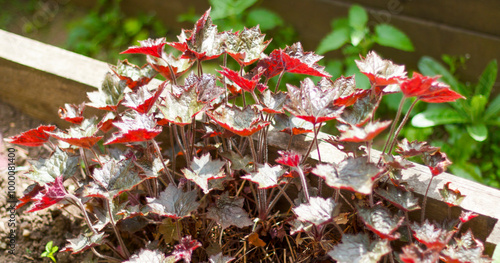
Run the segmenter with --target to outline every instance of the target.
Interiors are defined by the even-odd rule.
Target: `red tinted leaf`
[[[465,197],[465,195],[462,195],[459,190],[454,190],[449,188],[449,184],[452,182],[447,182],[442,189],[438,189],[439,192],[443,201],[450,207],[455,206],[459,206]]]
[[[388,60],[383,60],[379,55],[372,51],[370,51],[365,58],[359,61],[357,60],[355,61],[360,71],[368,77],[373,86],[384,86],[397,83],[401,80],[406,78],[405,66],[396,65],[392,61]]]
[[[195,201],[197,197],[197,191],[195,190],[187,192],[184,192],[171,184],[162,192],[161,191],[159,198],[147,198],[148,204],[150,208],[152,213],[177,219],[190,216],[191,212],[197,209],[199,203]]]
[[[258,96],[263,108],[262,110],[268,113],[275,114],[280,113],[284,113],[283,107],[286,100],[287,96],[286,94],[280,91],[276,93],[274,93],[269,90],[265,90],[260,94]]]
[[[392,216],[390,212],[387,208],[380,205],[373,206],[375,207],[364,209],[366,208],[357,208],[359,216],[368,228],[382,238],[390,241],[398,239],[400,235],[399,233],[394,233],[402,224],[404,221],[403,217]]]
[[[192,236],[186,236],[182,238],[181,239],[179,245],[175,245],[175,250],[171,253],[175,256],[176,260],[184,259],[184,262],[191,262],[191,259],[193,251],[197,248],[203,246],[200,242],[196,240],[192,240]]]
[[[66,133],[61,131],[53,132],[46,132],[51,136],[57,139],[78,147],[90,148],[101,139],[104,137],[102,136],[98,136],[94,135],[98,132],[97,122],[95,118],[90,119],[86,119],[78,126],[74,126],[70,127]]]
[[[261,129],[270,124],[270,123],[262,120],[257,112],[248,106],[242,109],[241,109],[236,106],[223,105],[212,111],[208,111],[207,115],[224,128],[240,136],[250,136]]]
[[[280,165],[271,167],[269,164],[265,163],[264,166],[258,168],[258,171],[245,176],[241,177],[242,179],[249,180],[259,185],[258,189],[266,189],[274,187],[285,182],[282,177],[285,172]]]
[[[347,130],[341,130],[341,135],[338,141],[361,142],[368,141],[372,141],[376,136],[384,130],[390,125],[392,121],[388,120],[389,121],[377,122],[371,122],[361,128],[356,126],[349,126]]]
[[[48,183],[45,185],[45,189],[37,193],[32,199],[33,203],[28,213],[33,212],[47,208],[59,202],[65,198],[68,194],[66,190],[63,185],[63,178],[64,177],[60,176],[55,178],[54,182]]]
[[[439,251],[434,250],[432,249],[422,250],[419,246],[414,243],[411,244],[406,246],[402,248],[403,253],[399,255],[400,258],[402,262],[409,263],[435,263],[439,261]]]
[[[174,78],[176,79],[182,75],[190,69],[194,63],[194,60],[190,59],[177,58],[170,54],[167,54],[160,58],[148,56],[147,61],[149,65],[167,79],[172,81]],[[174,76],[173,78],[168,66],[170,65],[173,72]]]
[[[431,223],[426,219],[422,226],[415,223],[411,226],[412,231],[414,232],[413,236],[420,242],[426,245],[428,249],[434,249],[439,251],[445,247],[448,241],[455,232],[456,231],[447,231],[438,227]]]
[[[372,194],[373,180],[381,173],[381,169],[374,164],[367,161],[367,156],[362,157],[354,158],[350,157],[346,159],[338,164],[319,164],[311,172],[325,179],[327,185],[334,188],[346,189],[349,190],[364,194]]]
[[[192,181],[198,185],[204,192],[206,194],[213,189],[209,188],[208,181],[212,179],[222,178],[225,177],[224,171],[222,169],[226,163],[222,161],[216,160],[211,160],[211,157],[209,153],[205,154],[199,158],[195,157],[194,158],[188,170],[186,167],[182,171],[187,179]]]
[[[91,102],[85,105],[104,110],[112,111],[116,111],[118,105],[123,98],[123,92],[126,87],[126,82],[120,80],[117,76],[112,74],[108,72],[102,84],[98,89],[98,91],[90,92],[86,93],[88,97]]]
[[[414,73],[412,78],[405,81],[401,84],[401,90],[406,97],[417,97],[421,100],[430,103],[438,103],[449,102],[454,101],[461,98],[466,98],[461,95],[452,90],[451,90],[449,86],[443,83],[436,81],[437,77],[431,77],[423,76],[417,73]]]
[[[214,220],[219,224],[222,229],[225,229],[230,226],[233,225],[239,228],[241,228],[252,225],[254,223],[250,219],[247,212],[242,208],[245,198],[232,198],[228,196],[228,192],[224,192],[216,201],[215,206],[209,207],[208,210],[207,217]]]
[[[169,261],[166,261],[167,258],[164,253],[159,250],[154,250],[154,251],[146,249],[141,249],[138,253],[133,255],[126,261],[123,262],[126,263],[146,263],[144,262],[151,263],[166,263]]]
[[[113,112],[107,112],[107,113],[101,120],[98,125],[98,128],[105,133],[107,133],[111,128],[112,130],[113,126],[112,124],[116,117],[116,114]]]
[[[155,39],[149,39],[141,41],[140,42],[139,40],[140,46],[132,46],[130,47],[126,50],[120,53],[121,54],[143,54],[161,58],[163,53],[163,47],[166,43],[166,39],[164,36],[163,38]]]
[[[183,52],[181,58],[192,59],[196,59],[200,61],[208,60],[216,58],[224,52],[223,44],[227,36],[226,33],[218,33],[217,26],[212,24],[212,21],[209,15],[211,10],[209,8],[197,22],[193,30],[183,30],[180,36],[178,36],[179,42],[168,42],[167,44]]]
[[[366,153],[364,149],[360,147],[365,144],[363,143],[355,142],[341,141],[339,140],[339,136],[331,136],[325,140],[327,142],[331,144],[340,150],[347,154],[351,153],[355,156],[360,156]]]
[[[425,95],[420,97],[420,100],[430,103],[439,103],[452,102],[457,100],[458,99],[465,99],[465,97],[454,91],[448,88],[443,89],[435,92],[429,95]]]
[[[5,141],[10,143],[15,144],[32,147],[37,147],[42,145],[49,140],[49,135],[44,131],[52,131],[56,129],[56,126],[50,125],[42,125],[37,128],[29,130],[18,135],[10,137],[5,139]]]
[[[114,136],[104,143],[105,145],[117,143],[126,143],[146,141],[151,140],[163,131],[161,126],[157,126],[155,119],[150,115],[141,114],[137,114],[133,119],[128,117],[124,117],[121,122],[114,122],[113,125],[117,127],[121,131],[112,135]]]
[[[83,103],[79,105],[71,104],[65,104],[64,108],[60,107],[58,113],[60,118],[69,122],[76,124],[80,124],[83,120],[84,118],[82,114],[85,107],[85,103]]]
[[[133,109],[141,114],[147,114],[153,106],[157,100],[159,96],[165,86],[162,82],[162,88],[158,89],[152,93],[147,86],[142,86],[137,88],[134,92],[125,94],[124,99],[122,105]]]
[[[300,74],[323,77],[332,77],[324,69],[324,67],[316,63],[324,57],[317,55],[312,52],[304,52],[301,43],[297,42],[291,46],[284,49],[279,49],[272,51],[268,57],[261,60],[258,65],[263,67],[267,70],[264,74],[268,79],[279,74],[283,71]]]
[[[340,206],[331,198],[325,199],[321,197],[311,197],[309,203],[305,204],[301,204],[293,209],[299,220],[303,222],[308,222],[318,226],[331,222],[336,214],[338,214]]]
[[[68,239],[69,244],[65,246],[66,247],[61,250],[61,252],[72,252],[72,254],[76,254],[84,251],[92,247],[98,246],[102,244],[105,240],[103,239],[106,237],[104,232],[103,232],[96,235],[95,234],[90,236],[84,234],[80,234],[77,238],[72,239]]]
[[[370,241],[368,235],[363,233],[355,235],[345,234],[342,237],[342,242],[334,247],[333,250],[329,251],[327,254],[339,263],[364,262],[378,262],[385,255],[391,252],[390,244],[388,240]]]
[[[440,148],[427,145],[427,142],[420,142],[416,141],[410,142],[405,138],[400,142],[399,141],[396,152],[404,156],[405,157],[410,157],[414,156],[419,155],[425,152],[430,153],[436,152],[436,151]]]
[[[455,238],[456,243],[452,245],[448,245],[447,248],[441,251],[441,258],[444,262],[451,263],[481,263],[492,262],[492,260],[483,254],[484,249],[484,245],[472,235],[472,231],[470,229],[459,238],[461,239]]]
[[[37,196],[41,191],[45,190],[45,187],[40,186],[38,183],[36,183],[29,186],[23,191],[23,196],[17,200],[20,202],[17,204],[15,208],[16,210],[20,208],[29,203],[34,202],[33,198]]]
[[[356,85],[354,76],[346,77],[342,76],[335,81],[332,86],[333,89],[337,90],[337,95],[335,101],[334,99],[334,104],[338,106],[343,106],[347,107],[353,104],[360,98],[366,96],[364,95],[370,91],[368,90],[360,89],[356,89]]]
[[[234,33],[233,34],[229,33],[225,42],[226,52],[241,65],[245,66],[249,65],[253,63],[259,59],[262,53],[269,44],[270,40],[264,42],[265,34],[261,34],[259,26],[257,26],[249,29],[245,28],[241,31]]]
[[[273,125],[275,129],[281,132],[284,132],[291,135],[291,136],[313,132],[313,124],[300,118],[293,116],[289,116],[285,114],[276,114],[273,121]]]
[[[284,108],[295,116],[315,124],[337,118],[343,111],[344,107],[338,107],[333,105],[333,101],[336,95],[336,90],[328,89],[323,90],[320,86],[316,86],[311,79],[307,78],[301,82],[300,88],[287,84],[289,98],[285,103]]]
[[[157,72],[149,65],[145,65],[141,68],[131,63],[127,60],[121,61],[119,59],[117,66],[110,65],[111,70],[120,78],[118,79],[125,81],[127,85],[130,89],[134,90],[141,86],[148,84],[152,78],[156,76]]]
[[[467,211],[463,210],[459,218],[462,223],[468,222],[470,220],[478,216],[479,215],[471,211]]]
[[[278,151],[278,152],[280,155],[280,157],[275,160],[276,162],[287,166],[294,167],[298,167],[300,164],[302,157],[301,155],[296,153],[292,151]]]
[[[444,172],[448,166],[452,164],[452,162],[448,159],[446,154],[441,152],[439,149],[433,153],[425,152],[424,153],[423,158],[425,165],[429,167],[433,176],[436,176]]]
[[[412,77],[411,79],[408,79],[401,83],[400,88],[405,97],[418,97],[429,93],[429,90],[438,77],[427,77],[415,72]]]
[[[403,191],[398,188],[394,186],[389,184],[388,188],[387,190],[379,188],[375,189],[375,192],[380,196],[394,205],[400,209],[407,211],[413,211],[421,208],[418,204],[419,200],[415,197],[411,191]]]
[[[244,90],[249,92],[253,92],[263,73],[263,70],[258,70],[250,72],[244,76],[240,76],[238,72],[232,70],[224,67],[221,67],[224,69],[221,71],[217,71],[221,74],[226,77],[237,85]]]

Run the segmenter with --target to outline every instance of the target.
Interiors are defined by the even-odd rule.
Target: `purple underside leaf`
[[[348,124],[355,126],[361,126],[367,122],[371,118],[378,107],[380,101],[380,97],[374,96],[370,93],[365,93],[363,97],[359,98],[353,105],[344,109],[338,120],[343,123]]]
[[[86,185],[84,192],[85,196],[95,196],[107,198],[113,198],[122,193],[130,190],[135,186],[141,183],[146,178],[140,178],[131,160],[124,157],[120,160],[112,159],[104,163],[103,167],[95,169],[93,173],[93,177],[95,182],[91,182],[87,187]]]
[[[331,198],[325,199],[321,197],[311,197],[309,203],[304,203],[293,209],[294,213],[298,216],[298,220],[311,223],[317,226],[328,223],[332,221],[334,216],[338,213],[339,205]]]
[[[207,111],[208,116],[224,128],[238,135],[243,136],[249,136],[255,133],[271,123],[262,120],[257,112],[248,106],[242,109],[235,106],[222,105],[213,111]]]
[[[272,125],[275,129],[281,132],[284,132],[291,135],[291,136],[301,134],[313,132],[313,124],[307,121],[297,117],[293,116],[289,116],[285,114],[278,114],[274,117]]]
[[[381,169],[374,164],[367,161],[367,156],[355,158],[349,157],[338,164],[319,164],[311,172],[325,179],[326,184],[334,188],[345,189],[368,195],[372,193],[373,181],[380,173]]]
[[[237,72],[232,70],[225,67],[222,67],[223,70],[218,72],[225,77],[244,90],[248,92],[253,92],[259,81],[263,73],[263,69],[261,68],[256,68],[256,70],[251,71],[248,73],[242,76]]]
[[[424,250],[414,243],[411,244],[406,246],[402,248],[403,253],[399,255],[400,258],[402,262],[409,263],[434,263],[439,261],[439,252],[435,250],[431,249]]]
[[[106,237],[104,232],[103,232],[96,235],[95,234],[90,236],[84,234],[80,234],[77,238],[67,240],[69,243],[65,248],[60,251],[62,252],[72,252],[72,254],[76,254],[84,251],[92,247],[98,246],[102,244],[104,240],[105,236]]]
[[[117,66],[110,65],[111,70],[122,80],[126,82],[127,86],[131,89],[134,90],[140,86],[148,84],[151,80],[151,79],[157,75],[157,72],[149,65],[145,65],[141,68],[131,63],[127,60],[121,61],[119,59]]]
[[[229,256],[224,256],[221,251],[220,253],[219,253],[215,255],[211,255],[209,258],[209,263],[227,263],[232,261],[236,258]]]
[[[102,84],[98,89],[98,91],[90,92],[86,93],[91,103],[86,103],[87,106],[89,106],[100,109],[112,111],[116,110],[118,105],[122,100],[124,95],[124,91],[126,87],[126,82],[121,80],[113,74],[108,72]]]
[[[365,262],[378,262],[385,255],[391,252],[391,249],[388,240],[370,241],[370,240],[367,234],[358,234],[356,235],[344,234],[342,238],[342,243],[335,246],[332,250],[328,252],[328,255],[340,263]]]
[[[123,117],[121,122],[115,122],[112,124],[119,129],[119,133],[114,133],[112,137],[107,141],[103,144],[126,143],[148,141],[152,139],[162,132],[162,127],[157,125],[156,121],[152,115],[138,114],[134,117]]]
[[[244,30],[233,33],[234,34],[229,33],[225,42],[225,48],[227,53],[232,57],[240,64],[245,65],[249,65],[256,61],[260,58],[262,53],[269,44],[270,40],[264,42],[265,34],[262,34],[258,25],[256,27],[250,28],[244,28]]]
[[[162,192],[161,191],[159,198],[147,198],[149,209],[150,207],[152,213],[177,219],[190,216],[191,212],[192,212],[198,208],[199,204],[196,200],[197,198],[197,194],[196,190],[185,192],[171,184]]]
[[[397,207],[405,211],[412,211],[420,209],[419,202],[418,198],[414,197],[413,193],[409,191],[403,191],[393,185],[389,185],[387,190],[379,188],[374,190],[377,194]]]
[[[55,130],[57,126],[49,125],[40,125],[39,127],[24,132],[18,135],[7,138],[5,141],[10,143],[15,144],[32,147],[37,147],[42,145],[49,140],[50,136],[45,132],[48,131],[50,132]]]
[[[398,153],[405,157],[410,157],[422,154],[425,152],[427,152],[431,153],[435,152],[440,148],[427,145],[427,142],[419,142],[415,140],[416,141],[409,142],[405,137],[400,143],[399,141],[396,151]]]
[[[144,262],[151,263],[168,263],[175,262],[174,256],[168,257],[162,252],[159,250],[157,250],[141,249],[138,253],[133,255],[126,261],[123,262],[126,263],[146,263]]]
[[[390,241],[398,239],[400,235],[398,233],[392,234],[403,224],[404,218],[402,217],[392,216],[388,209],[380,205],[377,205],[372,208],[358,208],[358,214],[367,227],[375,233],[382,238]]]
[[[132,46],[130,47],[126,50],[120,53],[121,54],[142,54],[149,55],[157,57],[162,57],[163,49],[163,48],[166,43],[166,39],[167,38],[163,37],[162,38],[154,39],[149,39],[141,41],[139,41],[140,46]]]
[[[483,254],[484,249],[484,245],[479,240],[475,239],[473,235],[471,230],[469,229],[466,233],[462,234],[461,238],[455,238],[455,243],[447,246],[445,249],[441,251],[442,258],[446,259],[446,262],[461,263],[475,263],[492,262],[492,260]]]
[[[263,110],[264,111],[268,113],[284,113],[283,107],[287,97],[287,95],[279,90],[276,94],[272,92],[268,89],[258,95],[259,99],[262,104]]]
[[[439,189],[438,190],[443,201],[449,206],[459,206],[463,200],[466,196],[461,194],[462,193],[458,190],[450,189],[448,185],[452,182],[446,182],[448,183],[444,184],[443,188]]]
[[[216,179],[225,177],[224,171],[221,169],[225,166],[225,162],[217,160],[211,160],[211,155],[208,153],[199,158],[195,157],[194,158],[188,170],[186,167],[182,171],[187,179],[192,181],[198,185],[204,192],[206,194],[213,189],[209,188],[208,181],[212,179]]]
[[[285,103],[284,108],[295,116],[301,118],[314,124],[337,118],[342,112],[344,108],[343,106],[339,107],[333,105],[333,101],[336,95],[336,91],[332,89],[327,89],[323,90],[320,86],[316,86],[312,80],[307,78],[300,83],[300,88],[287,84],[288,92],[288,98]]]
[[[41,189],[36,195],[32,197],[33,204],[27,212],[29,213],[41,210],[49,207],[61,201],[66,198],[68,194],[66,190],[63,185],[63,178],[64,177],[60,176],[55,178],[54,182],[48,183],[44,186],[44,189]]]
[[[453,235],[455,231],[448,231],[437,226],[431,223],[426,219],[422,225],[415,223],[411,226],[412,231],[414,232],[413,236],[420,242],[426,245],[428,249],[433,249],[440,250],[446,246],[447,242],[451,235]]]
[[[280,184],[286,183],[286,180],[283,180],[282,176],[285,172],[281,166],[277,165],[272,167],[267,163],[263,166],[259,167],[257,172],[253,172],[249,174],[242,177],[243,179],[251,181],[258,184],[258,189],[266,189],[270,188],[275,187]]]
[[[231,198],[226,191],[216,201],[215,206],[209,207],[207,215],[208,218],[212,219],[220,225],[223,230],[233,225],[239,228],[241,228],[252,225],[254,223],[250,219],[247,212],[243,208],[244,198]]]
[[[37,161],[30,161],[31,166],[32,168],[29,172],[25,174],[26,177],[33,180],[41,185],[48,183],[53,182],[56,177],[63,176],[64,180],[69,178],[74,175],[77,170],[79,162],[79,156],[70,156],[59,148],[56,148],[55,152],[47,159],[40,159]]]
[[[338,127],[341,132],[341,137],[340,135],[339,141],[360,142],[368,141],[372,141],[373,139],[390,125],[392,121],[388,120],[389,121],[377,122],[371,122],[362,127],[353,126],[346,125],[348,126],[345,130]]]

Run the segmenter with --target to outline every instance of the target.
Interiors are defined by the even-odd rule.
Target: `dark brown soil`
[[[16,165],[18,170],[15,183],[16,191],[16,197],[20,198],[24,189],[34,182],[22,176],[29,167],[28,159],[35,159],[48,156],[48,150],[43,148],[34,148],[20,147],[3,142],[3,138],[9,137],[39,126],[42,122],[29,117],[10,106],[0,102],[0,175],[0,229],[0,262],[52,262],[51,260],[40,256],[45,249],[46,244],[51,241],[61,249],[67,244],[66,239],[75,237],[79,234],[83,221],[57,206],[47,209],[32,213],[25,213],[28,207],[17,210],[15,216],[15,228],[9,225],[10,214],[7,201],[7,163],[7,148],[16,148]],[[90,258],[85,259],[85,255],[72,255],[67,252],[56,252],[57,262],[90,262]],[[16,231],[15,256],[8,253],[9,240],[7,236],[12,229]],[[92,256],[92,253],[87,253],[87,256]]]

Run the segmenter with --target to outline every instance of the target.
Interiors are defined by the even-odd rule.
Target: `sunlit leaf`
[[[36,147],[41,146],[48,141],[50,136],[44,131],[50,132],[55,130],[57,126],[49,125],[40,125],[38,128],[32,129],[24,132],[18,135],[10,137],[5,139],[5,141],[10,143],[15,144],[32,147]]]
[[[104,110],[116,111],[118,105],[122,100],[124,95],[123,93],[126,87],[126,82],[120,80],[117,76],[113,74],[108,72],[106,75],[102,85],[98,87],[98,91],[88,92],[87,95],[91,103],[87,103],[85,105]]]
[[[84,119],[83,115],[83,111],[85,107],[85,103],[83,103],[79,105],[71,104],[65,104],[64,107],[60,107],[58,111],[59,117],[62,119],[74,124],[80,124],[83,120]]]
[[[191,262],[192,254],[195,249],[202,246],[202,245],[197,239],[193,240],[191,236],[186,236],[182,238],[181,239],[178,245],[175,245],[174,250],[171,254],[175,256],[176,260],[184,259],[184,262]]]
[[[378,262],[385,255],[391,252],[391,249],[388,240],[370,241],[370,240],[367,234],[359,234],[355,235],[345,234],[342,237],[342,242],[334,247],[333,250],[328,251],[328,255],[335,260],[340,263],[350,263],[355,262],[359,263],[370,262]]]
[[[439,189],[438,190],[442,199],[447,205],[451,207],[454,206],[459,206],[465,197],[465,195],[462,195],[459,190],[454,190],[449,188],[449,184],[452,182],[446,182],[448,183],[444,184],[443,188]]]
[[[148,205],[151,209],[151,212],[162,216],[165,216],[177,219],[190,216],[191,212],[192,212],[198,208],[199,204],[196,200],[197,196],[197,191],[195,190],[187,192],[183,192],[182,189],[177,189],[174,185],[170,184],[162,193],[161,191],[159,198],[147,198]]]
[[[365,58],[362,58],[362,60],[356,60],[356,63],[360,71],[369,78],[370,82],[375,86],[384,86],[398,83],[402,79],[406,78],[406,72],[404,66],[396,65],[391,61],[382,59],[379,55],[372,51],[370,51]]]
[[[397,147],[396,152],[404,156],[405,157],[410,157],[422,154],[425,152],[430,153],[436,152],[439,148],[428,145],[427,146],[427,142],[419,142],[415,140],[416,141],[409,142],[405,137],[402,141],[397,144]]]
[[[300,165],[302,158],[302,157],[300,154],[296,153],[293,151],[278,151],[278,154],[281,156],[275,160],[276,162],[281,164],[284,165],[292,167],[297,167]]]
[[[380,100],[379,98],[373,96],[369,93],[365,93],[362,97],[361,95],[351,107],[346,107],[338,119],[340,122],[348,124],[357,126],[361,126],[367,122],[371,118],[378,107]]]
[[[355,156],[360,156],[366,153],[364,148],[360,147],[366,143],[358,142],[340,141],[340,136],[330,136],[324,141],[329,143],[341,151],[342,151],[347,154],[351,153]]]
[[[182,89],[182,93],[177,96],[169,92],[168,91],[166,95],[158,106],[165,120],[174,124],[183,126],[191,123],[193,118],[200,112],[204,110],[208,103],[198,100],[198,95],[194,86],[190,85]]]
[[[449,238],[453,235],[455,231],[449,231],[442,229],[435,225],[430,223],[427,219],[421,225],[414,223],[411,227],[412,231],[414,232],[413,236],[420,242],[426,245],[430,249],[435,249],[439,251],[445,247]]]
[[[255,68],[258,70],[251,71],[248,73],[242,76],[237,72],[225,67],[221,67],[224,69],[222,71],[218,71],[220,74],[226,77],[237,85],[244,90],[248,92],[253,92],[258,83],[260,79],[260,78],[264,72],[261,68]]]
[[[288,92],[289,97],[285,103],[284,108],[295,116],[315,124],[337,118],[342,112],[344,108],[343,106],[339,107],[333,105],[333,101],[336,95],[336,90],[328,89],[323,90],[320,86],[316,86],[312,80],[307,78],[301,82],[300,88],[287,84]]]
[[[250,219],[247,212],[242,208],[244,203],[245,199],[240,197],[234,198],[229,197],[228,192],[224,192],[216,201],[215,206],[209,207],[208,210],[207,217],[213,220],[219,224],[222,229],[225,229],[233,225],[239,228],[241,228],[252,225],[253,223]]]
[[[359,216],[368,228],[382,238],[392,241],[398,239],[401,235],[398,233],[393,233],[404,223],[404,217],[393,216],[387,208],[381,205],[377,205],[371,208],[357,208]]]
[[[153,106],[157,100],[163,88],[158,89],[154,91],[150,91],[147,86],[139,86],[135,91],[130,93],[126,93],[123,100],[122,105],[133,109],[139,113],[143,114],[147,114]],[[162,83],[162,87],[165,85]]]
[[[110,65],[111,70],[120,78],[118,79],[125,81],[127,85],[130,89],[134,90],[141,86],[148,84],[151,80],[153,78],[158,74],[150,65],[145,65],[141,68],[131,63],[127,60],[121,61],[119,59],[117,66]]]
[[[145,263],[143,262],[152,263],[166,263],[166,257],[164,253],[158,250],[155,250],[141,249],[138,253],[133,255],[126,261],[123,262],[126,263]]]
[[[341,135],[338,141],[358,142],[371,141],[391,124],[392,121],[388,120],[389,121],[377,122],[371,122],[367,124],[363,127],[349,126],[347,130],[341,130]]]
[[[196,183],[204,192],[206,195],[211,189],[209,188],[208,181],[212,179],[216,179],[225,177],[224,171],[222,169],[226,163],[222,161],[216,160],[211,160],[211,155],[208,153],[199,158],[195,157],[194,158],[189,168],[181,169],[187,179],[192,181]]]
[[[68,194],[66,190],[63,185],[63,178],[64,177],[60,176],[56,177],[54,181],[49,183],[45,184],[45,188],[36,194],[31,200],[33,203],[29,210],[27,212],[29,213],[41,210],[49,207],[63,200]]]
[[[392,169],[407,169],[415,166],[412,162],[407,160],[401,156],[394,156],[386,154],[383,154],[382,157],[383,160],[386,165]]]
[[[424,250],[414,243],[411,244],[406,246],[402,248],[403,253],[399,255],[401,261],[405,263],[435,263],[439,261],[439,250],[436,250],[428,248],[429,249]]]
[[[338,164],[318,164],[311,172],[325,179],[326,184],[334,188],[346,189],[352,191],[364,194],[372,194],[373,181],[382,171],[373,163],[368,162],[367,156],[354,158],[350,157],[346,159]]]
[[[338,214],[340,206],[331,198],[325,199],[321,197],[311,197],[308,204],[302,204],[297,207],[293,208],[294,213],[295,213],[300,221],[305,222],[309,222],[317,226],[319,226],[331,222],[336,214]]]
[[[455,238],[455,243],[451,245],[448,245],[445,249],[441,251],[441,258],[444,262],[451,263],[480,263],[493,262],[490,258],[484,255],[483,256],[484,247],[483,243],[476,239],[474,237],[470,228],[466,233],[462,234],[461,238]]]
[[[416,97],[421,100],[426,102],[433,103],[437,103],[450,102],[462,98],[462,99],[466,98],[452,90],[451,90],[449,86],[443,83],[436,81],[437,77],[431,77],[423,76],[417,73],[414,73],[411,79],[408,79],[403,82],[400,87],[405,97]]]
[[[375,192],[380,196],[395,206],[405,211],[412,211],[420,209],[419,202],[418,198],[414,197],[413,193],[410,191],[403,191],[393,185],[389,184],[387,190],[379,188],[375,189]]]
[[[268,113],[276,114],[279,113],[284,113],[283,107],[286,100],[287,95],[284,93],[280,91],[274,93],[267,89],[258,95],[260,102],[261,103],[263,108],[262,110]]]
[[[99,130],[97,126],[97,120],[94,118],[91,119],[86,119],[79,125],[70,127],[66,133],[61,131],[51,132],[46,132],[51,136],[57,139],[78,147],[90,148],[96,143],[104,137],[95,135]]]
[[[207,115],[216,122],[224,128],[238,135],[243,136],[249,136],[260,130],[266,126],[270,124],[270,123],[262,120],[257,112],[248,106],[242,109],[236,106],[223,105],[212,111],[208,111]]]
[[[345,77],[341,76],[333,84],[333,89],[337,90],[337,95],[333,103],[338,106],[343,106],[347,107],[352,105],[360,98],[365,97],[369,90],[361,89],[356,88],[355,76]]]
[[[47,159],[40,159],[35,162],[31,162],[32,168],[29,172],[25,174],[26,177],[33,180],[41,185],[48,183],[54,182],[54,179],[63,175],[64,181],[74,175],[77,170],[79,162],[79,158],[76,156],[71,156],[66,153],[59,148],[56,148],[55,152]]]
[[[249,180],[259,185],[258,188],[261,189],[265,189],[275,187],[280,184],[282,184],[286,182],[282,177],[285,172],[282,167],[278,165],[271,167],[269,164],[265,163],[264,166],[258,168],[257,172],[254,172],[247,175],[241,177],[242,179]]]
[[[163,49],[163,47],[166,43],[166,39],[164,36],[163,38],[153,39],[149,39],[141,41],[139,41],[140,45],[141,46],[132,46],[130,47],[126,50],[120,53],[121,54],[142,54],[154,56],[160,58],[162,57]]]
[[[276,114],[273,120],[273,125],[275,129],[281,132],[284,132],[291,135],[291,136],[313,132],[313,124],[303,119],[293,116],[289,116],[285,114]]]
[[[471,211],[467,211],[463,210],[460,215],[459,220],[463,223],[467,222],[472,219],[478,216],[479,215]]]
[[[227,53],[232,57],[241,65],[246,66],[251,64],[258,60],[270,41],[270,40],[264,42],[265,34],[262,35],[258,24],[256,27],[254,27],[233,33],[228,34],[227,38],[225,42],[225,48]]]
[[[191,68],[195,61],[191,59],[176,58],[171,54],[164,54],[162,58],[153,57],[151,56],[147,56],[147,61],[149,65],[167,79],[172,81],[174,78],[177,79]],[[172,72],[170,71],[169,64],[172,69],[174,76],[172,76]]]
[[[452,163],[448,158],[446,154],[442,152],[438,149],[438,150],[432,153],[426,152],[424,152],[423,159],[425,165],[429,167],[433,176],[436,176],[444,172],[448,166],[452,164]]]
[[[112,124],[119,129],[119,133],[114,133],[112,137],[104,143],[105,145],[117,143],[126,143],[146,141],[151,140],[163,131],[161,126],[157,126],[156,122],[152,115],[141,114],[137,114],[134,118],[127,117],[123,117],[121,122],[115,122]]]
[[[41,186],[37,183],[34,183],[27,187],[23,192],[22,197],[18,199],[18,202],[15,208],[16,210],[30,203],[36,201],[32,199],[39,194],[39,193],[45,189],[46,188]]]

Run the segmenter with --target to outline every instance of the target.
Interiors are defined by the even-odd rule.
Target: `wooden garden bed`
[[[57,117],[57,109],[65,103],[80,103],[86,100],[86,92],[90,91],[100,85],[108,68],[107,64],[93,59],[0,30],[0,82],[0,100],[11,105],[24,112],[47,123],[53,123],[64,127],[68,125]],[[465,225],[463,229],[472,228],[475,236],[484,241],[486,246],[486,253],[491,255],[496,247],[500,242],[500,190],[491,188],[447,173],[443,173],[435,178],[432,183],[427,210],[427,216],[431,219],[441,220],[447,216],[447,206],[441,202],[437,189],[442,188],[444,183],[451,182],[451,188],[458,188],[466,197],[460,207],[477,213],[481,215]],[[403,172],[404,180],[408,181],[417,194],[424,194],[431,175],[428,168],[415,163],[415,167]],[[320,143],[323,161],[336,162],[344,159],[344,154],[335,148],[326,143]],[[272,131],[269,140],[272,146],[278,148],[288,144],[288,135]],[[298,137],[294,139],[293,148],[299,152],[305,152],[312,137]],[[454,208],[451,213],[457,216],[460,212],[460,208]],[[316,159],[317,155],[313,151],[311,158]],[[373,158],[378,158],[379,153],[375,151]],[[319,134],[320,139],[328,136],[325,134]],[[151,83],[155,85],[160,81]]]

